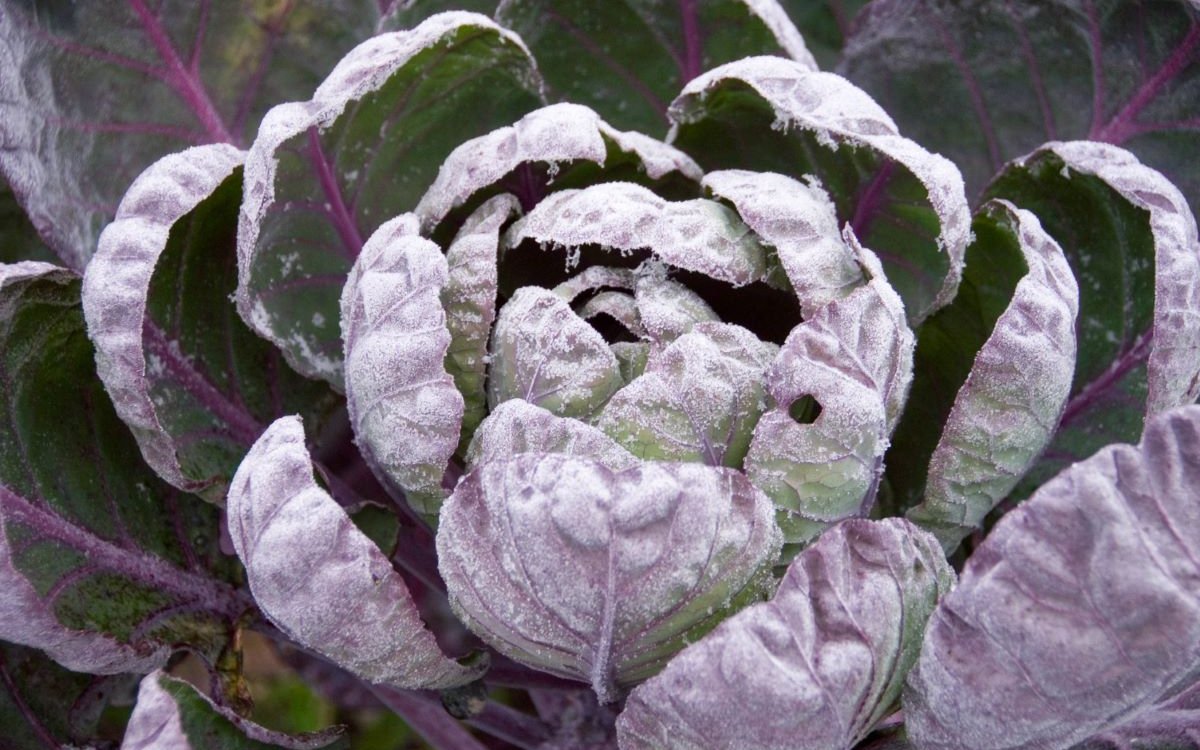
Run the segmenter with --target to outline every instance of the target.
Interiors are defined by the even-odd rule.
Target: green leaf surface
[[[346,275],[369,235],[386,221],[415,207],[450,150],[469,139],[510,123],[541,104],[535,65],[520,40],[481,15],[449,12],[432,17],[415,29],[373,37],[345,56],[309,101],[279,105],[268,114],[246,158],[246,188],[238,237],[239,265],[238,310],[255,330],[278,345],[297,371],[342,386],[342,343],[337,322],[339,297]]]
[[[960,174],[954,164],[900,134],[890,116],[864,92],[834,74],[810,71],[792,61],[758,56],[722,66],[690,82],[671,105],[672,135],[668,140],[695,158],[705,170],[743,169],[781,173],[810,182],[816,180],[834,202],[838,224],[848,224],[861,242],[878,254],[914,325],[953,298],[961,272],[962,256],[969,237],[970,216]]]
[[[684,84],[712,67],[751,55],[784,54],[815,70],[816,66],[800,35],[775,0],[616,0],[607,3],[588,0],[505,0],[496,11],[497,21],[521,34],[537,57],[552,99],[587,104],[613,124],[657,136],[665,132],[667,105]]]
[[[34,2],[6,0],[0,6],[0,48],[6,50],[0,68],[0,89],[6,92],[0,108],[0,167],[41,234],[67,265],[81,271],[93,252],[99,231],[112,217],[120,197],[133,178],[159,157],[188,146],[211,142],[249,143],[265,110],[276,102],[306,96],[344,53],[372,32],[379,10],[372,0],[212,0],[208,3],[185,0],[112,2],[105,0]]]
[[[98,349],[98,371],[121,417],[133,431],[148,463],[171,484],[220,504],[238,462],[266,425],[282,414],[303,414],[313,435],[340,400],[327,385],[300,377],[286,365],[277,349],[253,333],[237,315],[229,297],[237,286],[236,227],[242,194],[241,151],[215,143],[163,158],[144,172],[123,199],[115,221],[102,233],[97,252],[85,274],[83,303],[91,337]]]
[[[1179,185],[1195,209],[1200,207],[1200,173],[1192,166],[1200,156],[1200,122],[1195,105],[1200,96],[1200,6],[1189,0],[1040,0],[1003,4],[984,0],[887,0],[871,3],[848,42],[840,72],[875,96],[911,137],[952,159],[963,170],[971,196],[976,196],[1004,163],[1052,140],[1088,139],[1124,146]]]
[[[216,553],[217,511],[166,486],[142,463],[136,443],[115,412],[95,372],[93,349],[85,334],[76,276],[45,264],[25,263],[0,267],[0,373],[4,417],[0,424],[0,575],[5,595],[0,601],[0,632],[8,640],[40,648],[67,668],[104,674],[151,669],[163,663],[176,643],[206,651],[221,642],[227,622],[240,616],[251,602],[212,572],[226,569]]]
[[[1085,458],[1109,443],[1137,441],[1145,419],[1166,409],[1195,402],[1200,391],[1200,250],[1196,222],[1180,192],[1160,174],[1140,164],[1133,155],[1117,147],[1084,142],[1050,144],[1008,167],[989,187],[988,194],[1010,200],[1036,213],[1047,231],[1062,247],[1078,281],[1081,302],[1077,330],[1079,346],[1074,380],[1058,433],[1042,458],[1013,494],[1022,498],[1069,463]]]
[[[137,700],[122,746],[122,750],[285,750],[347,750],[349,745],[340,728],[302,735],[291,735],[266,729],[240,716],[227,708],[218,706],[189,683],[156,670],[141,681]]]

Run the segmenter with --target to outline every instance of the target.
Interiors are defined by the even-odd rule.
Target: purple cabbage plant
[[[818,0],[188,1],[0,2],[0,21],[0,453],[0,748],[330,748],[717,750],[1160,750],[1200,747],[1200,244],[1200,7],[1192,0]],[[249,661],[267,654],[291,683],[286,694],[255,676]]]

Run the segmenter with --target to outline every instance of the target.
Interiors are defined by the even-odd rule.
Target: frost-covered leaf
[[[111,219],[122,194],[135,177],[160,156],[205,142],[243,143],[252,137],[265,110],[276,102],[307,95],[345,52],[371,34],[379,12],[373,0],[300,0],[284,3],[267,0],[170,0],[166,2],[87,0],[65,3],[34,3],[6,0],[0,5],[0,167],[44,238],[68,265],[81,271],[93,252],[100,229]]]
[[[274,748],[293,750],[345,749],[348,745],[339,728],[301,736],[294,736],[267,729],[250,721],[227,708],[218,706],[188,683],[160,671],[155,671],[142,678],[136,702],[120,750],[268,750]]]
[[[371,468],[382,481],[401,490],[411,507],[435,519],[439,504],[446,494],[442,487],[443,474],[458,445],[465,401],[445,367],[452,340],[441,298],[448,281],[448,263],[437,245],[417,234],[418,220],[414,214],[405,214],[384,224],[370,237],[350,273],[341,302],[341,317],[345,349],[345,377],[347,405],[357,444]]]
[[[731,202],[744,222],[773,250],[797,297],[805,317],[811,316],[819,306],[844,296],[864,282],[863,274],[853,251],[842,238],[835,208],[828,194],[818,186],[801,182],[777,173],[736,170],[720,170],[704,176],[703,186],[717,197]]]
[[[491,340],[491,360],[488,385],[488,401],[492,409],[510,398],[520,398],[560,416],[586,419],[594,415],[623,384],[617,360],[600,334],[577,315],[563,298],[550,291],[535,287],[522,287],[501,309]]]
[[[411,29],[431,16],[445,11],[462,10],[474,12],[489,16],[494,13],[499,0],[380,0],[380,7],[387,7],[378,21],[377,33]]]
[[[929,621],[919,661],[909,677],[903,703],[909,735],[921,750],[965,750],[1009,748],[1067,749],[1094,735],[1119,729],[1167,707],[1200,673],[1200,511],[1194,490],[1200,483],[1200,407],[1190,406],[1160,414],[1148,423],[1140,446],[1114,445],[1064,471],[1000,521],[966,563],[958,588],[943,600]]]
[[[219,644],[226,623],[239,617],[251,603],[210,570],[225,568],[216,561],[217,511],[166,486],[142,463],[136,443],[114,411],[95,373],[94,352],[85,334],[78,278],[44,263],[0,264],[0,377],[4,419],[0,421],[0,625],[0,638],[42,649],[66,668],[102,674],[149,670],[164,663],[174,645],[186,643],[204,652]]]
[[[499,21],[525,38],[539,62],[553,98],[587,104],[616,125],[655,135],[665,131],[667,105],[684,84],[712,67],[750,55],[783,53],[811,70],[817,67],[798,32],[776,0],[630,0],[599,3],[589,0],[503,0],[495,13]]]
[[[302,412],[315,423],[340,400],[325,386],[296,375],[283,361],[276,348],[251,332],[237,316],[228,298],[236,286],[236,227],[241,195],[242,153],[227,144],[213,144],[165,157],[146,170],[127,192],[113,222],[104,231],[84,279],[83,305],[90,335],[97,349],[97,371],[122,419],[130,426],[148,463],[172,485],[220,503],[241,457],[270,421],[285,413]]]
[[[649,187],[670,189],[673,184],[698,182],[702,175],[698,166],[685,154],[672,147],[636,132],[622,132],[605,123],[594,111],[578,104],[560,103],[536,110],[515,123],[461,144],[445,159],[436,178],[415,209],[426,231],[431,231],[457,207],[478,201],[480,195],[505,190],[519,196],[524,207],[531,208],[550,191],[587,184],[598,179],[643,182]]]
[[[123,692],[133,686],[129,676],[97,676],[66,670],[36,650],[0,642],[0,727],[4,728],[5,750],[57,750],[61,747],[94,745],[102,739],[99,726],[102,712],[113,694]]]
[[[968,251],[968,264],[978,259],[983,263],[978,271],[969,267],[957,300],[929,320],[921,330],[916,357],[915,381],[911,401],[922,405],[899,424],[896,445],[906,444],[908,431],[941,435],[931,453],[921,452],[914,464],[903,467],[906,476],[926,474],[915,493],[924,496],[921,504],[908,512],[908,518],[933,532],[950,552],[1013,488],[1053,436],[1069,392],[1074,371],[1076,348],[1075,327],[1079,298],[1077,285],[1060,247],[1042,228],[1034,214],[1002,201],[992,201],[980,209],[973,226],[976,239]],[[993,282],[990,263],[1007,261],[1025,271],[1002,312],[996,318],[985,286]],[[971,369],[954,396],[944,392],[948,370],[961,370],[964,364]],[[903,451],[888,454],[889,462],[913,462],[916,450],[906,445]],[[973,359],[944,367],[943,360],[964,351],[975,353]]]
[[[766,405],[765,373],[779,348],[763,342],[742,327],[718,323],[704,323],[674,341],[651,357],[644,373],[616,393],[597,418],[595,425],[639,458],[666,461],[695,462],[716,466],[741,467],[753,430]]]
[[[766,279],[767,270],[766,252],[750,230],[731,209],[718,202],[706,199],[668,202],[647,188],[633,183],[611,182],[576,190],[566,190],[550,195],[509,229],[506,241],[511,247],[526,239],[553,248],[567,248],[569,267],[577,262],[580,246],[594,245],[625,255],[641,249],[650,250],[659,260],[673,267],[702,274],[738,286]]]
[[[1200,249],[1196,221],[1182,194],[1159,173],[1141,164],[1132,154],[1119,148],[1093,142],[1051,143],[1008,167],[989,188],[989,192],[1037,213],[1046,231],[1060,243],[1078,281],[1080,296],[1078,332],[1079,348],[1074,380],[1060,429],[1043,458],[1016,492],[1023,497],[1067,464],[1085,458],[1109,443],[1137,441],[1146,417],[1196,400],[1200,393]]]
[[[719,317],[706,301],[684,285],[667,277],[664,269],[649,267],[636,277],[635,298],[641,322],[651,340],[660,346],[664,346],[690,331],[699,323],[719,321]]]
[[[1200,6],[1193,0],[1055,0],[1051,2],[996,3],[985,0],[887,0],[875,3],[859,18],[839,70],[878,99],[909,135],[927,147],[952,159],[962,169],[971,193],[976,196],[1005,162],[1029,152],[1046,141],[1084,139],[1124,146],[1181,187],[1195,209],[1200,209],[1200,174],[1192,166],[1200,155],[1200,122],[1194,106],[1200,95]]]
[[[315,483],[300,419],[286,416],[273,423],[249,452],[235,476],[227,502],[230,538],[244,566],[252,594],[266,616],[288,636],[370,682],[413,688],[444,688],[465,684],[479,677],[480,669],[461,666],[444,655],[423,622],[404,581],[378,547],[356,527],[337,502]]]
[[[579,420],[557,416],[546,410],[518,398],[513,398],[502,403],[484,420],[469,448],[466,457],[468,468],[494,461],[504,460],[520,454],[561,454],[593,460],[614,471],[622,471],[639,463],[634,456],[599,429]]]
[[[465,476],[443,508],[438,537],[439,564],[454,608],[468,626],[502,653],[543,670],[590,683],[603,702],[615,701],[623,690],[655,673],[672,654],[723,619],[727,610],[760,593],[762,569],[774,561],[780,541],[770,502],[738,472],[703,465],[642,463],[623,471],[612,471],[598,461],[568,456],[528,454],[482,464]]]
[[[744,463],[750,477],[776,504],[787,543],[807,543],[826,527],[842,519],[866,515],[873,504],[883,467],[883,456],[908,390],[912,375],[913,335],[905,322],[903,304],[879,272],[877,261],[863,254],[864,264],[874,279],[847,296],[827,304],[796,328],[785,342],[767,376],[768,392],[776,406],[761,417]],[[792,411],[807,398],[815,399],[818,415],[794,416]]]
[[[832,528],[793,561],[772,600],[744,609],[673,659],[663,672],[634,690],[617,724],[621,750],[707,750],[718,747],[745,750],[849,750],[895,707],[906,675],[918,656],[924,627],[938,600],[953,587],[954,574],[933,537],[901,519],[880,521],[850,520]]]
[[[455,386],[465,400],[459,446],[465,447],[479,424],[487,414],[486,378],[489,336],[496,314],[498,275],[497,267],[501,226],[519,210],[518,202],[510,195],[501,195],[490,199],[468,218],[446,251],[448,278],[441,292],[441,303],[446,315],[446,326],[452,339],[445,360],[445,369],[454,378]]]
[[[239,271],[238,310],[258,333],[277,344],[300,373],[342,384],[342,348],[337,324],[338,300],[346,275],[369,235],[385,221],[415,206],[445,156],[461,142],[518,118],[539,104],[535,66],[520,40],[480,15],[448,12],[431,18],[413,30],[379,35],[358,46],[337,65],[308,101],[280,105],[267,114],[246,159],[244,200],[238,235]]]
[[[628,291],[634,290],[637,277],[630,269],[618,268],[603,266],[590,266],[574,276],[556,286],[553,291],[568,302],[572,302],[579,296],[585,293],[605,289],[618,289]]]
[[[1137,717],[1115,728],[1109,729],[1078,745],[1076,750],[1200,750],[1200,680],[1174,699],[1152,710],[1140,713]]]
[[[904,300],[910,320],[915,324],[953,298],[958,283],[971,220],[961,176],[954,164],[900,135],[889,115],[865,93],[836,75],[811,71],[784,59],[759,57],[724,65],[691,82],[671,105],[673,143],[692,155],[707,170],[736,168],[781,172],[797,177],[814,176],[833,199],[839,222],[849,223],[860,241],[880,255],[890,281]]]

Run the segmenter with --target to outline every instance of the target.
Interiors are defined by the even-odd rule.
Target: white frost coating
[[[597,290],[605,287],[630,291],[634,289],[635,279],[634,272],[628,269],[600,266],[591,266],[556,286],[552,291],[569,303],[585,292]]]
[[[84,275],[82,301],[89,336],[95,345],[97,372],[112,400],[117,413],[133,432],[145,460],[160,476],[179,489],[196,493],[213,482],[188,478],[182,472],[174,438],[161,423],[151,397],[143,329],[150,283],[158,260],[165,249],[172,227],[206,198],[242,164],[244,153],[227,144],[212,144],[166,156],[145,170],[128,189],[113,220],[100,235],[98,248]]]
[[[1079,307],[1079,294],[1074,275],[1060,247],[1042,228],[1035,215],[1001,200],[983,207],[1014,228],[1029,273],[1016,285],[1013,297],[978,354],[946,420],[943,433],[931,457],[923,503],[907,512],[907,518],[931,530],[949,553],[1014,487],[1052,438],[1069,395],[1075,369],[1076,353],[1075,325]]]
[[[779,519],[788,542],[806,542],[835,521],[866,514],[874,502],[884,454],[911,382],[914,337],[905,320],[903,304],[881,275],[841,299],[829,303],[792,331],[768,373],[768,389],[777,406],[760,418],[745,463],[747,474],[785,513]],[[812,396],[822,408],[818,417],[810,424],[799,424],[788,412],[793,403],[804,396]],[[864,250],[864,269],[877,271],[878,262]]]
[[[139,685],[137,701],[129,720],[120,750],[211,750],[208,736],[189,737],[183,727],[184,710],[197,710],[221,716],[244,734],[245,741],[231,746],[222,746],[222,750],[249,749],[252,743],[264,743],[287,750],[316,750],[327,746],[341,735],[343,730],[336,728],[299,737],[267,729],[239,715],[227,708],[218,706],[188,683],[172,677],[161,671],[154,671],[143,678]],[[185,709],[168,690],[168,686],[187,695],[200,703],[194,703]]]
[[[614,291],[602,291],[587,301],[578,311],[579,316],[585,320],[590,320],[600,314],[605,314],[617,321],[629,332],[640,339],[645,337],[646,333],[642,325],[633,296],[627,293]]]
[[[427,630],[404,582],[383,553],[353,523],[336,501],[315,483],[300,419],[288,416],[275,421],[251,449],[234,476],[227,502],[229,532],[234,547],[245,568],[252,595],[270,620],[293,639],[370,682],[406,688],[444,688],[465,684],[479,677],[480,671],[464,668],[441,653],[431,632]]]
[[[603,166],[607,160],[608,143],[615,143],[619,149],[637,156],[650,179],[658,179],[673,171],[698,181],[702,174],[700,168],[684,153],[664,143],[636,133],[625,133],[611,127],[589,108],[578,104],[559,103],[534,111],[512,125],[468,141],[457,147],[444,161],[435,180],[413,211],[421,217],[423,229],[430,232],[456,207],[463,204],[474,193],[495,183],[523,163],[540,162],[555,165],[561,162],[584,160]]]
[[[773,57],[751,57],[720,66],[689,82],[670,106],[668,114],[675,127],[703,119],[706,115],[704,103],[709,93],[727,80],[740,81],[757,91],[773,109],[780,127],[795,127],[812,132],[819,142],[831,148],[842,142],[873,149],[908,169],[927,189],[929,202],[941,222],[938,244],[949,260],[948,272],[929,309],[912,311],[916,322],[948,303],[954,296],[961,276],[964,253],[970,238],[970,214],[961,174],[952,162],[901,136],[893,120],[869,95],[835,74],[811,71],[789,60]]]
[[[1095,735],[1133,724],[1172,699],[1200,674],[1200,507],[1195,489],[1200,485],[1200,407],[1186,406],[1150,418],[1139,445],[1112,445],[1063,471],[1000,520],[966,563],[958,588],[941,603],[930,620],[917,666],[911,671],[903,698],[907,728],[914,745],[925,750],[999,750],[1006,747],[1066,750]]]
[[[1100,143],[1080,142],[1051,142],[1038,150],[1050,150],[1064,160],[1069,169],[1100,178],[1132,204],[1148,212],[1155,250],[1155,286],[1153,334],[1148,365],[1147,418],[1171,408],[1196,402],[1200,395],[1200,241],[1197,236],[1197,224],[1185,198],[1178,189],[1157,171],[1141,164],[1133,154],[1119,147]]]
[[[807,47],[800,32],[791,20],[786,11],[777,0],[743,0],[751,12],[760,18],[775,37],[783,50],[795,61],[809,70],[815,71],[819,69],[816,61]]]
[[[740,469],[753,429],[766,406],[765,373],[779,348],[763,342],[742,327],[721,323],[701,323],[660,351],[652,354],[644,373],[615,394],[596,420],[596,426],[630,451],[643,459],[702,463]]]
[[[577,420],[557,416],[546,410],[515,397],[499,405],[484,421],[477,431],[466,455],[467,467],[473,468],[481,464],[528,453],[545,454],[549,453],[569,455],[594,460],[614,472],[634,467],[639,460],[597,428]]]
[[[239,313],[252,330],[278,346],[294,369],[308,376],[327,380],[336,386],[342,383],[342,363],[305,346],[308,342],[287,341],[276,332],[269,314],[261,304],[257,291],[250,287],[251,271],[258,255],[261,223],[275,201],[276,151],[286,142],[313,127],[324,129],[340,116],[350,103],[378,89],[414,56],[435,45],[461,27],[468,26],[489,30],[530,57],[529,50],[517,35],[495,24],[491,19],[476,13],[454,11],[434,15],[412,30],[381,34],[358,45],[345,56],[317,89],[311,101],[280,104],[268,112],[260,125],[257,137],[246,156],[244,194],[238,225],[238,260],[239,282],[236,298]]]
[[[493,409],[510,398],[520,398],[542,407],[559,416],[589,419],[623,383],[617,361],[602,336],[578,316],[560,296],[539,287],[522,287],[502,308],[492,335],[488,395],[489,404]]]
[[[437,245],[417,235],[418,219],[410,213],[385,223],[368,239],[348,278],[341,300],[342,333],[345,346],[345,378],[348,410],[358,446],[381,481],[401,487],[409,503],[420,512],[434,516],[443,497],[442,478],[459,441],[466,402],[444,364],[452,340],[440,296],[448,282],[448,262]]]
[[[566,190],[550,195],[508,230],[505,243],[511,247],[528,238],[547,246],[567,248],[569,266],[582,245],[596,245],[623,253],[646,248],[663,262],[681,269],[697,272],[739,286],[766,279],[766,253],[754,235],[732,210],[715,201],[702,199],[674,202],[664,200],[647,188],[632,183],[612,182],[577,190]]]
[[[831,529],[793,562],[771,601],[746,608],[674,658],[662,672],[634,690],[616,725],[621,750],[708,750],[721,747],[742,750],[850,750],[895,706],[905,675],[918,656],[923,628],[939,598],[951,590],[955,577],[933,537],[905,521],[893,518],[882,521],[850,520]]]
[[[635,299],[641,321],[652,341],[659,346],[664,346],[690,331],[699,323],[719,321],[719,317],[701,297],[683,285],[668,278],[663,266],[643,265],[638,274],[635,291]]]
[[[589,682],[604,703],[617,699],[621,690],[650,676],[698,630],[723,617],[734,596],[760,586],[760,572],[774,561],[780,541],[770,502],[738,472],[695,464],[644,463],[617,473],[597,461],[559,455],[528,454],[482,464],[465,476],[443,508],[437,539],[439,564],[453,607],[471,629],[504,654],[539,669]]]
[[[732,203],[744,222],[767,244],[773,247],[799,301],[803,317],[811,317],[818,307],[844,296],[864,282],[862,271],[851,248],[843,241],[833,202],[825,191],[817,185],[809,185],[780,174],[739,170],[714,171],[705,176],[702,185],[716,196]]]

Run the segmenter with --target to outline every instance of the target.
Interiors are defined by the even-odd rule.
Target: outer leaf
[[[184,642],[205,651],[218,642],[225,622],[238,618],[250,602],[206,569],[215,555],[217,524],[215,510],[176,494],[141,463],[135,444],[94,375],[94,354],[85,334],[76,276],[43,263],[0,265],[0,376],[5,419],[0,423],[0,619],[0,638],[42,649],[68,669],[104,674],[149,670],[165,662],[173,645]]]
[[[341,302],[341,316],[345,346],[345,372],[348,409],[359,447],[374,472],[383,481],[402,490],[410,504],[420,512],[435,517],[444,493],[441,480],[459,442],[465,402],[444,364],[452,341],[441,299],[448,282],[448,264],[437,245],[417,235],[418,219],[407,213],[383,225],[367,242],[349,276]]]
[[[652,134],[663,132],[669,99],[687,82],[716,65],[756,54],[785,54],[814,71],[816,66],[800,35],[775,0],[625,0],[600,4],[579,0],[552,3],[547,0],[503,0],[495,13],[499,21],[525,38],[538,59],[554,97],[588,104],[617,125]]]
[[[445,369],[454,379],[456,387],[465,400],[459,447],[466,447],[475,429],[487,414],[486,377],[489,337],[496,313],[498,278],[497,264],[501,228],[508,218],[519,211],[517,200],[510,195],[500,195],[489,200],[470,216],[446,251],[448,278],[441,292],[441,302],[446,314],[446,326],[451,336],[451,343],[445,361]]]
[[[840,222],[849,223],[863,243],[878,250],[889,279],[903,297],[911,321],[915,324],[953,298],[960,277],[963,254],[969,238],[970,217],[961,178],[954,164],[900,135],[890,117],[868,95],[836,75],[812,72],[790,61],[773,58],[751,58],[722,66],[689,83],[671,106],[672,142],[696,157],[706,170],[730,168],[784,171],[793,176],[814,175],[833,198]]]
[[[284,748],[288,750],[315,750],[328,747],[348,748],[346,741],[339,741],[342,730],[336,729],[299,737],[269,730],[245,719],[229,709],[217,706],[188,683],[157,670],[143,678],[121,750],[267,750],[271,748]]]
[[[14,263],[27,260],[54,263],[57,259],[53,252],[45,246],[4,180],[0,177],[0,263]]]
[[[743,610],[676,657],[661,674],[635,689],[617,723],[621,750],[705,750],[716,747],[735,747],[746,750],[850,750],[895,706],[906,674],[918,657],[923,629],[939,598],[948,593],[955,579],[934,538],[899,518],[882,521],[851,520],[832,528],[793,562],[772,600]]]
[[[94,0],[66,3],[34,3],[6,0],[0,6],[0,128],[0,168],[45,240],[69,266],[81,271],[92,254],[100,229],[109,221],[127,184],[158,157],[206,141],[239,143],[253,134],[263,113],[273,103],[308,93],[347,49],[371,34],[378,12],[371,0],[277,2],[232,0],[150,2]]]
[[[705,175],[703,186],[717,197],[731,202],[745,223],[767,244],[772,247],[800,303],[803,315],[810,318],[820,306],[842,297],[865,281],[853,251],[842,238],[834,206],[828,194],[817,185],[803,183],[777,173],[724,170]]]
[[[4,727],[5,750],[43,750],[84,745],[101,739],[98,729],[100,716],[111,694],[133,686],[128,677],[99,677],[66,670],[35,650],[0,642],[0,726]]]
[[[480,669],[462,667],[444,655],[422,621],[403,579],[373,542],[355,526],[336,501],[315,483],[299,418],[287,417],[277,420],[255,444],[236,473],[227,504],[231,540],[244,565],[252,593],[266,616],[292,638],[368,681],[404,687],[443,688],[465,684],[479,677]]]
[[[556,455],[529,454],[482,464],[464,477],[444,507],[437,540],[439,563],[455,610],[469,626],[502,653],[546,671],[588,681],[604,703],[617,699],[620,690],[652,675],[682,645],[713,626],[738,598],[757,594],[760,568],[774,560],[780,542],[769,501],[737,472],[692,464],[644,464],[617,473],[592,460]]]
[[[532,208],[548,191],[596,180],[597,166],[612,177],[646,182],[649,187],[666,188],[683,181],[698,182],[703,174],[690,157],[670,146],[636,132],[622,132],[605,123],[594,111],[577,104],[562,103],[535,110],[514,124],[466,142],[454,149],[439,169],[438,175],[415,209],[426,231],[432,231],[454,208],[475,200],[481,191],[508,190],[519,195],[525,208]],[[543,165],[546,171],[544,183],[533,178],[532,165]]]
[[[776,406],[758,422],[745,463],[748,476],[776,503],[787,543],[808,543],[826,527],[842,519],[865,515],[873,504],[883,465],[883,456],[911,381],[913,337],[905,322],[903,306],[878,269],[878,262],[865,255],[866,265],[874,279],[842,299],[828,303],[791,333],[768,373],[768,390]],[[820,405],[820,413],[812,423],[799,423],[790,413],[794,403],[809,395]]]
[[[766,251],[732,210],[715,201],[704,199],[673,202],[664,200],[645,187],[631,183],[613,182],[576,190],[565,190],[549,196],[509,229],[506,240],[511,247],[527,239],[546,245],[568,248],[568,266],[577,262],[580,246],[595,245],[624,254],[640,249],[648,249],[663,262],[680,269],[696,272],[738,286],[766,279]]]
[[[958,588],[942,602],[930,620],[918,664],[910,674],[904,700],[909,735],[922,750],[993,748],[1067,748],[1100,732],[1116,730],[1168,705],[1200,672],[1200,517],[1194,491],[1200,484],[1200,407],[1191,406],[1162,414],[1149,422],[1140,446],[1114,445],[1066,470],[1001,520],[967,562]]]
[[[1075,333],[1079,291],[1060,246],[1042,229],[1035,215],[998,200],[985,205],[977,222],[990,222],[1004,233],[1002,240],[1017,244],[1028,271],[1018,284],[1009,303],[975,357],[970,373],[950,408],[936,424],[945,424],[929,462],[923,502],[908,512],[909,519],[934,532],[949,553],[1008,494],[1052,438],[1068,396],[1075,365],[1076,344]],[[946,315],[982,318],[972,297],[946,308]],[[977,234],[990,240],[996,237],[994,230]]]
[[[384,221],[414,207],[445,156],[460,142],[517,118],[538,104],[536,74],[526,49],[517,37],[476,14],[446,13],[431,18],[412,31],[383,34],[362,44],[341,61],[309,101],[279,105],[268,114],[246,159],[246,189],[238,235],[239,267],[238,310],[257,332],[280,346],[299,372],[341,385],[342,349],[336,320],[339,294],[348,271],[367,237]]]
[[[1110,442],[1137,440],[1145,418],[1173,407],[1195,402],[1200,395],[1200,247],[1196,223],[1181,193],[1158,173],[1140,164],[1131,154],[1115,147],[1083,142],[1049,144],[1007,169],[988,191],[1037,212],[1048,232],[1061,244],[1080,283],[1079,354],[1071,395],[1062,417],[1062,427],[1043,459],[1017,493],[1023,496],[1063,466],[1087,456]]]
[[[617,360],[600,334],[575,314],[564,300],[553,292],[535,287],[522,287],[502,308],[492,335],[488,398],[491,409],[511,398],[521,398],[560,416],[584,419],[594,415],[623,384]]]
[[[123,199],[114,222],[106,228],[84,279],[83,303],[89,334],[97,348],[97,371],[123,420],[130,426],[148,463],[171,484],[220,503],[240,458],[272,418],[301,410],[316,422],[338,402],[328,388],[298,376],[283,363],[276,349],[249,331],[234,313],[228,298],[236,285],[235,224],[241,197],[241,153],[229,145],[209,145],[163,158],[140,176]]]
[[[1200,123],[1194,103],[1200,96],[1200,9],[1193,0],[1061,0],[1000,4],[978,0],[890,0],[874,3],[861,17],[848,44],[841,71],[873,95],[914,139],[949,157],[961,167],[972,193],[978,193],[1005,162],[1052,140],[1085,139],[1125,146],[1183,188],[1195,210],[1200,204],[1200,177],[1190,165],[1200,156]]]
[[[779,348],[765,343],[741,327],[718,323],[700,324],[652,357],[644,372],[612,397],[595,422],[599,428],[634,454],[644,459],[704,463],[714,466],[740,468],[756,424],[766,405],[764,376]]]
[[[505,460],[521,454],[562,454],[592,460],[613,471],[622,471],[636,465],[638,461],[632,454],[597,428],[575,419],[560,417],[518,398],[512,398],[498,405],[481,425],[467,453],[467,465],[472,468],[489,462]]]

